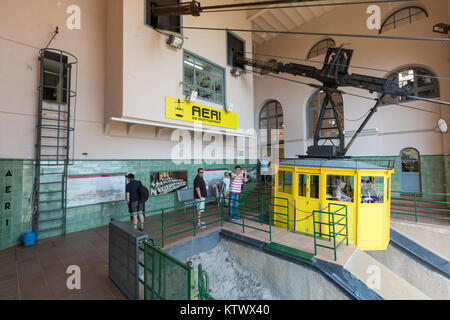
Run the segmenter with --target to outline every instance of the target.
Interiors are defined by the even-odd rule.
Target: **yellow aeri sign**
[[[232,129],[237,129],[237,114],[219,109],[201,105],[187,101],[166,96],[166,118],[176,120],[199,123]]]

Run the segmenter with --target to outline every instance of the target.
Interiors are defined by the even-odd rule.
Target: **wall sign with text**
[[[232,129],[237,129],[237,114],[220,109],[214,108],[183,100],[169,97],[166,97],[166,118],[176,120],[199,123]]]

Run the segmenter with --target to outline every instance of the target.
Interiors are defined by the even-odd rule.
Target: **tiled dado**
[[[0,159],[0,250],[19,244],[21,235],[31,230],[31,215],[32,207],[31,198],[33,187],[33,160],[20,160]],[[150,172],[157,171],[188,171],[188,183],[191,187],[199,167],[206,169],[233,169],[236,163],[230,164],[199,164],[192,162],[176,165],[170,160],[84,160],[75,162],[69,168],[69,175],[89,175],[93,174],[134,173],[137,179],[142,181],[144,185],[149,186]],[[127,214],[127,207],[125,202],[115,202],[68,209],[67,214],[67,232],[69,233],[107,225],[112,218],[118,218]],[[423,192],[447,193],[446,181],[450,181],[450,171],[445,169],[450,167],[450,158],[444,154],[434,156],[421,156],[421,165],[422,187]],[[176,193],[167,195],[151,197],[146,204],[147,211],[154,211],[176,205]],[[400,162],[397,155],[390,157],[377,157],[376,160],[395,160],[395,173],[392,178],[392,190],[400,190]],[[256,166],[254,164],[239,162],[241,166],[248,168]],[[365,157],[354,157],[363,161]]]
[[[20,243],[20,237],[23,233],[31,231],[32,194],[34,177],[34,165],[32,160],[22,160],[0,159],[0,250],[16,245]],[[192,161],[178,166],[170,160],[83,160],[74,162],[69,168],[69,175],[90,175],[95,174],[134,173],[137,179],[142,181],[144,185],[149,186],[150,172],[159,171],[188,171],[188,186],[192,185],[199,167],[206,169],[234,169],[236,163],[228,164],[197,164]],[[128,210],[125,202],[114,202],[76,208],[67,209],[67,220],[66,229],[68,233],[94,228],[107,225],[111,219],[126,216]],[[153,197],[146,203],[146,211],[155,211],[159,209],[176,206],[176,193],[171,194]],[[248,168],[256,166],[247,162],[238,162],[243,167]]]

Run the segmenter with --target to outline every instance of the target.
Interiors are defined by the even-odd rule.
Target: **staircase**
[[[77,92],[71,90],[73,66],[77,64],[77,59],[68,53],[59,50],[49,49],[42,49],[40,53],[40,72],[39,101],[35,169],[33,219],[33,231],[37,233],[39,239],[66,234],[67,180],[68,167],[70,163],[70,141],[73,130],[71,117],[72,107]]]

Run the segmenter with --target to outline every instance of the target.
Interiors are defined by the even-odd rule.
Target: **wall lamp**
[[[449,34],[450,24],[440,23],[435,25],[434,24],[433,30],[434,32],[444,34]]]

